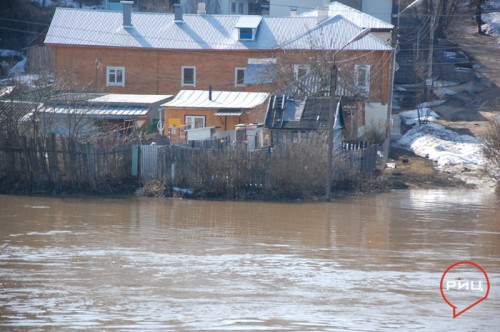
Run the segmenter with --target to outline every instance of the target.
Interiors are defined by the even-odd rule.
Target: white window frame
[[[242,87],[247,86],[243,83],[239,83],[238,82],[238,73],[239,71],[243,71],[243,82],[246,74],[246,67],[235,67],[235,78],[234,76],[235,87]]]
[[[196,85],[196,67],[194,66],[182,66],[181,73],[181,86],[188,86],[195,87]],[[193,71],[193,83],[186,83],[185,80],[185,70],[188,69],[192,69]]]
[[[247,14],[249,13],[245,13],[245,2],[241,0],[234,0],[229,3],[229,10],[230,14],[242,15],[243,14]]]
[[[354,71],[355,75],[354,74],[355,82],[355,86],[359,89],[363,91],[368,93],[370,90],[370,65],[355,65]],[[365,84],[360,84],[363,83]]]
[[[306,64],[295,64],[293,68],[294,74],[294,76],[295,80],[299,79],[299,70],[304,69],[305,69],[306,73],[306,74],[302,75],[304,76],[310,73],[311,71],[310,65]]]
[[[124,87],[125,85],[125,67],[115,67],[110,66],[106,67],[106,86],[119,86]],[[122,74],[121,81],[116,80],[118,76],[117,74],[120,70]],[[115,79],[111,81],[111,75],[114,75]]]
[[[191,120],[191,123],[194,123],[196,119],[202,119],[202,127],[198,127],[198,128],[202,128],[206,127],[206,116],[196,115],[185,115],[185,128],[186,130],[193,129],[197,129],[195,128],[188,128],[189,121],[187,120]]]
[[[256,29],[251,28],[239,28],[238,30],[238,34],[239,40],[246,41],[251,41],[255,40]],[[246,30],[250,30],[251,32],[250,38],[245,37],[242,37],[242,31],[243,29]]]

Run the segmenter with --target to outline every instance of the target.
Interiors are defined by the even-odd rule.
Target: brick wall
[[[248,58],[279,57],[279,68],[282,64],[307,63],[311,57],[311,51],[265,51],[181,50],[177,51],[167,50],[114,48],[108,47],[79,47],[55,46],[55,71],[57,79],[69,78],[70,84],[91,90],[113,93],[168,94],[176,95],[180,89],[191,89],[208,90],[210,84],[214,90],[237,91],[253,91],[274,92],[281,85],[251,85],[244,87],[235,87],[235,67],[247,67]],[[337,64],[345,77],[353,79],[352,69],[355,64],[371,64],[370,99],[387,103],[390,95],[390,52],[377,52],[363,51],[353,52],[345,51],[337,55]],[[125,87],[106,87],[106,66],[125,67]],[[181,86],[181,66],[196,66],[196,87]]]
[[[71,77],[71,82],[78,82],[77,86],[110,93],[175,94],[182,89],[192,89],[207,90],[210,84],[214,90],[237,91],[273,91],[276,89],[268,85],[259,87],[253,86],[235,87],[235,67],[247,67],[248,58],[254,58],[273,57],[273,51],[176,51],[115,48],[77,47],[55,46],[55,71],[57,80]],[[106,87],[106,66],[112,66],[125,67],[125,87]],[[181,86],[181,66],[196,66],[196,87]]]

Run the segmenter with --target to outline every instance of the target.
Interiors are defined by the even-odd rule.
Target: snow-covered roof
[[[362,28],[367,28],[388,30],[392,30],[394,26],[388,23],[370,15],[349,6],[343,4],[339,2],[331,2],[328,7],[328,16],[332,17],[340,15]],[[318,10],[307,11],[303,13],[299,16],[306,17],[318,17]]]
[[[281,48],[286,43],[290,47],[305,49],[310,49],[310,43],[309,32],[314,31],[320,26],[327,33],[335,37],[323,49],[339,49],[349,40],[357,34],[361,29],[343,17],[331,18],[319,23],[316,17],[252,17],[244,20],[238,15],[211,15],[183,14],[183,24],[175,23],[173,14],[132,12],[132,27],[128,28],[123,27],[123,16],[122,12],[64,8],[57,8],[45,40],[46,44],[78,45],[160,49],[253,50],[269,50]],[[371,50],[391,50],[388,46],[382,43],[375,37],[369,35],[359,41],[351,44],[348,49]],[[239,40],[238,26],[244,23],[255,25],[260,19],[254,40]],[[296,41],[292,45],[289,41]],[[241,22],[247,20],[252,22]]]
[[[61,115],[74,115],[95,118],[117,118],[121,119],[126,118],[133,118],[146,116],[149,110],[147,107],[129,106],[109,106],[105,105],[101,106],[94,105],[90,106],[68,107],[63,106],[49,107],[39,109],[37,112]]]
[[[308,31],[303,35],[289,41],[281,46],[283,49],[315,49],[320,50],[324,49],[337,50],[348,44],[353,37],[360,33],[360,27],[347,20],[341,14],[327,20]],[[391,48],[379,39],[369,34],[367,36],[348,45],[345,49],[348,50],[390,50]]]
[[[95,98],[87,100],[92,103],[107,103],[114,104],[118,103],[131,105],[138,104],[152,104],[164,102],[173,96],[171,95],[152,95],[130,94],[109,94]]]
[[[212,97],[210,101],[209,96],[209,91],[203,90],[182,90],[174,97],[173,101],[161,105],[165,107],[180,108],[192,108],[215,109],[251,109],[265,102],[269,95],[268,93],[250,92],[218,91],[212,91]]]

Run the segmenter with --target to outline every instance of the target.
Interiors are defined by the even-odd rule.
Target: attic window
[[[239,39],[242,40],[252,40],[254,39],[253,34],[253,29],[249,28],[240,28],[239,31]]]
[[[262,17],[258,16],[248,15],[242,15],[238,20],[235,27],[238,31],[238,39],[247,41],[256,39],[257,30],[261,22]]]

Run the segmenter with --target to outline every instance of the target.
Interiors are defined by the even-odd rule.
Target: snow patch
[[[450,130],[439,124],[430,122],[424,125],[418,126],[410,130],[398,140],[398,145],[409,150],[413,151],[416,155],[430,159],[437,162],[438,167],[443,168],[447,166],[460,165],[465,165],[472,169],[479,169],[484,163],[482,151],[482,146],[480,140],[468,135],[462,135]]]
[[[439,115],[427,107],[425,107],[420,109],[407,111],[399,113],[399,115],[405,124],[411,126],[415,125],[419,123],[419,117],[421,122],[425,122],[432,121],[437,118],[439,117]]]
[[[23,55],[23,53],[18,51],[7,49],[0,49],[0,57],[22,57]]]
[[[24,74],[25,72],[26,62],[26,58],[24,58],[24,59],[16,63],[13,67],[9,69],[8,75],[11,76],[19,76]]]
[[[482,25],[482,28],[485,32],[487,34],[498,37],[500,36],[500,0],[491,0],[487,6],[483,6],[483,9],[492,11],[491,13],[483,14],[481,19],[486,23]]]

